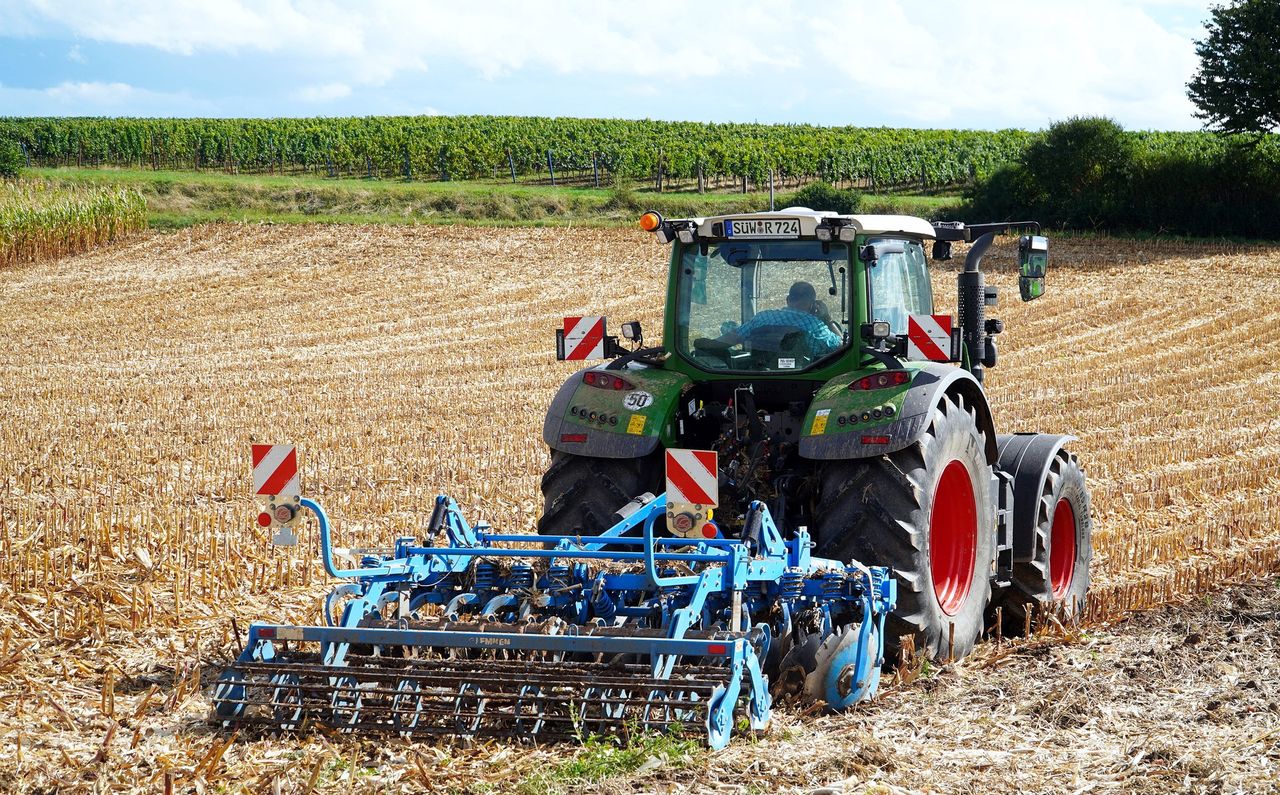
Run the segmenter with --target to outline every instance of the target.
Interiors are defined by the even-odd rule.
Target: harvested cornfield
[[[106,187],[54,187],[40,181],[1,181],[0,186],[0,268],[18,263],[52,259],[82,252],[146,227],[145,202],[135,189]]]
[[[603,313],[659,329],[666,251],[638,232],[618,230],[219,226],[138,238],[81,256],[5,271],[0,281],[0,405],[0,739],[0,787],[17,791],[218,788],[249,791],[551,790],[639,767],[638,777],[605,780],[614,788],[801,791],[834,781],[912,790],[1074,790],[1091,781],[1102,791],[1167,791],[1189,781],[1255,791],[1274,784],[1280,738],[1264,726],[1269,683],[1238,717],[1232,749],[1214,746],[1189,767],[1169,745],[1153,755],[1139,748],[1156,728],[1128,707],[1134,690],[1112,687],[1106,701],[1091,701],[1089,679],[1145,663],[1126,642],[1074,637],[1091,652],[1029,651],[1008,661],[1027,677],[1066,677],[1014,703],[1001,699],[1016,677],[998,672],[1007,652],[992,648],[931,678],[893,690],[881,706],[821,720],[784,711],[760,747],[744,739],[716,757],[677,743],[649,747],[622,760],[597,747],[429,746],[318,736],[233,741],[207,727],[208,687],[250,620],[315,622],[325,585],[311,528],[298,549],[269,548],[249,495],[249,444],[288,441],[300,446],[305,491],[329,508],[341,546],[376,545],[423,530],[432,496],[445,491],[502,530],[530,530],[541,506],[536,483],[547,459],[540,438],[543,411],[572,365],[553,362],[553,329],[563,315]],[[1160,603],[1214,595],[1221,581],[1250,579],[1280,570],[1280,399],[1280,302],[1280,248],[1080,239],[1055,242],[1048,296],[1032,304],[1017,303],[1009,239],[988,257],[991,281],[1003,288],[1001,362],[987,380],[1000,427],[1073,433],[1094,493],[1096,573],[1090,614],[1099,623]],[[1178,679],[1167,659],[1151,658],[1172,673],[1139,679],[1149,715],[1195,717],[1168,707],[1193,687],[1212,693],[1216,668]],[[968,728],[973,716],[1012,710],[1033,714],[1034,741]],[[970,693],[954,714],[940,714],[935,694],[951,691],[957,676]],[[1074,746],[1041,770],[1030,755]],[[937,295],[954,296],[954,280],[940,272]],[[909,764],[919,757],[937,766],[931,779]]]

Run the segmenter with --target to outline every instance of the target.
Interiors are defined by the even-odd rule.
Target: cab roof
[[[859,214],[843,215],[830,211],[818,211],[804,207],[790,207],[775,211],[731,214],[701,218],[679,219],[694,224],[700,237],[721,237],[712,228],[718,224],[722,230],[725,220],[776,219],[797,219],[800,223],[800,237],[814,237],[818,224],[833,218],[838,224],[854,227],[859,234],[888,234],[903,235],[925,239],[935,239],[935,229],[929,222],[917,217],[902,215]]]

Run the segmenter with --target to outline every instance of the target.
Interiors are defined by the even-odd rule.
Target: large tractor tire
[[[990,595],[990,575],[995,552],[995,514],[990,485],[992,471],[985,454],[985,435],[962,398],[945,397],[935,408],[927,430],[918,442],[897,452],[871,459],[831,463],[823,474],[817,520],[817,556],[893,567],[898,585],[897,609],[887,618],[885,643],[885,660],[897,661],[902,636],[914,636],[917,652],[938,659],[968,655],[984,629],[984,615]]]
[[[541,488],[544,498],[544,510],[536,528],[539,534],[596,535],[613,526],[619,520],[615,513],[633,499],[647,492],[658,494],[662,489],[661,453],[636,459],[612,459],[581,456],[552,450],[550,466],[541,479]]]
[[[1076,457],[1060,447],[1048,462],[1030,527],[1015,527],[1015,536],[1031,534],[1032,559],[1014,562],[1012,585],[996,595],[991,608],[1000,607],[1004,634],[1022,634],[1029,611],[1051,609],[1070,619],[1083,608],[1090,581],[1090,567],[1092,558],[1090,500],[1083,471]]]

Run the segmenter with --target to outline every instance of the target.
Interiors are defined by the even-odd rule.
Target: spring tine
[[[528,742],[579,737],[589,734],[622,734],[634,728],[627,721],[650,730],[663,730],[678,724],[693,728],[704,725],[710,697],[730,673],[726,667],[681,659],[669,679],[655,679],[649,660],[612,656],[594,662],[595,654],[555,662],[543,654],[452,654],[448,648],[424,648],[415,656],[401,646],[384,646],[382,657],[352,652],[341,669],[324,664],[321,655],[292,648],[284,649],[268,662],[241,662],[222,676],[215,688],[215,720],[240,727],[256,727],[269,732],[297,731],[318,723],[343,734],[380,732],[404,737],[453,736],[469,742],[482,737],[506,737]]]

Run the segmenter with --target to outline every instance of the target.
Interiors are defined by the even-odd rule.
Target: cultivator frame
[[[805,677],[776,692],[807,693],[836,710],[870,698],[878,685],[885,617],[894,606],[897,591],[889,569],[812,557],[804,528],[784,539],[763,503],[750,504],[741,537],[697,539],[658,537],[654,525],[666,516],[666,497],[646,495],[623,509],[621,520],[601,536],[506,535],[468,524],[453,499],[438,496],[429,525],[430,541],[444,535],[444,544],[421,546],[413,537],[399,538],[390,554],[365,555],[359,568],[343,569],[335,565],[328,516],[315,500],[300,500],[318,519],[323,566],[330,575],[354,581],[334,589],[324,605],[328,626],[251,625],[243,652],[214,685],[212,719],[224,726],[256,726],[275,731],[301,730],[317,725],[344,732],[552,739],[701,726],[712,749],[728,744],[740,701],[751,729],[767,728],[772,704],[768,672],[785,673],[792,649],[807,653]]]

